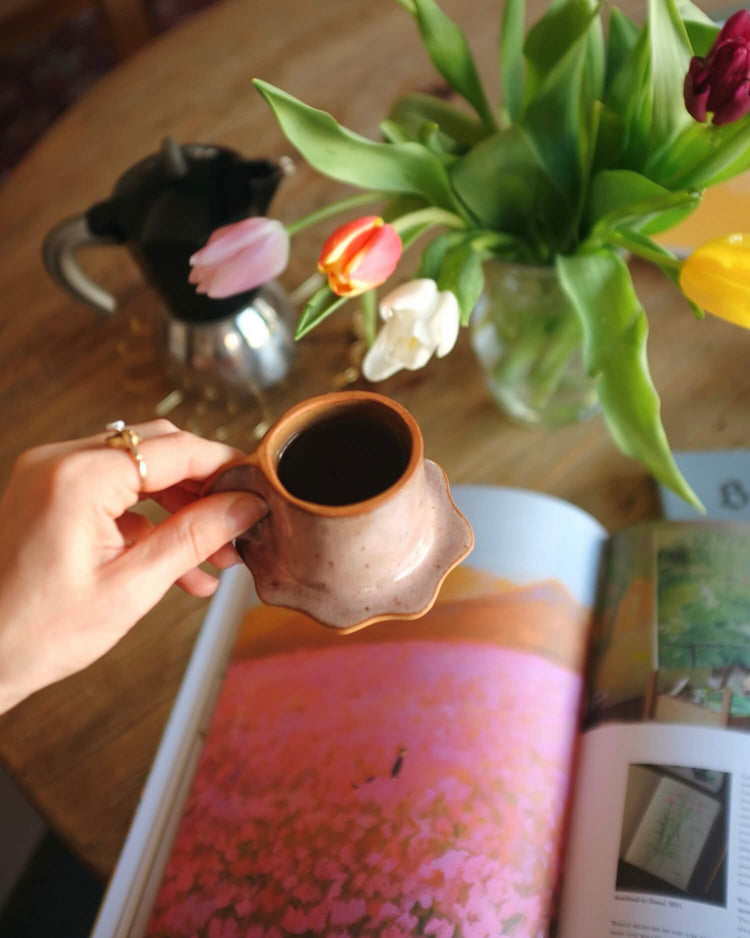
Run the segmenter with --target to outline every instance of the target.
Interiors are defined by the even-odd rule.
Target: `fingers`
[[[60,442],[42,444],[26,451],[21,457],[29,463],[46,461],[64,456],[73,453],[104,448],[106,439],[112,435],[114,431],[107,430],[82,438]],[[177,432],[178,428],[170,421],[163,419],[159,419],[137,424],[129,425],[144,440],[160,435]]]
[[[227,543],[218,550],[210,555],[206,560],[219,569],[226,569],[240,562],[241,559],[236,549],[231,543]]]
[[[195,567],[176,580],[175,584],[191,595],[202,598],[210,596],[215,592],[219,582],[217,578],[197,567]]]
[[[145,609],[150,608],[173,583],[179,580],[183,586],[198,595],[210,595],[214,587],[207,575],[193,569],[228,542],[243,533],[265,516],[268,510],[264,501],[253,494],[222,493],[206,497],[182,508],[170,518],[160,524],[145,538],[111,563],[114,572],[129,582],[137,581],[139,585],[138,596]]]
[[[160,493],[154,493],[151,497],[163,508],[171,514],[173,514],[191,504],[196,500],[198,494],[188,490],[187,486],[179,485]],[[220,549],[209,556],[206,560],[221,570],[232,566],[240,561],[240,557],[234,547],[230,544],[225,544]]]
[[[50,490],[57,490],[79,511],[86,506],[102,510],[114,521],[145,494],[159,492],[191,479],[198,485],[228,462],[242,455],[239,450],[222,443],[206,440],[176,429],[168,420],[158,420],[132,427],[143,437],[137,448],[147,467],[146,478],[143,484],[135,461],[130,451],[104,446],[107,433],[82,440],[38,447],[23,454],[16,463],[15,472],[27,478],[32,472],[41,485]]]
[[[178,429],[167,420],[158,420],[132,426],[141,438],[138,449],[146,465],[146,478],[142,481],[133,457],[127,450],[115,449],[103,445],[107,435],[91,438],[91,445],[114,465],[116,460],[121,471],[127,471],[132,484],[133,497],[137,498],[142,493],[159,492],[185,480],[204,480],[226,463],[243,455],[239,450],[226,444],[210,441]]]
[[[153,529],[154,525],[148,518],[134,512],[127,512],[116,520],[116,524],[123,537],[125,549],[144,539]]]
[[[117,556],[127,549],[141,542],[153,532],[156,526],[147,518],[135,512],[127,512],[115,522],[123,537],[124,546],[112,556]],[[185,573],[176,580],[175,584],[194,596],[203,597],[212,595],[218,585],[218,579],[207,572],[195,567]],[[240,561],[239,555],[231,544],[226,544],[206,559],[215,566],[221,569],[227,568]]]
[[[237,449],[222,443],[206,440],[184,431],[175,431],[164,435],[155,436],[145,440],[138,446],[148,466],[147,476],[142,491],[149,493],[162,491],[185,480],[205,480],[228,462],[243,455]],[[137,477],[137,472],[133,464],[133,472]],[[116,456],[118,451],[112,451]]]

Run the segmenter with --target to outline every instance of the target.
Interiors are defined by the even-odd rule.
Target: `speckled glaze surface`
[[[273,426],[255,452],[244,460],[224,468],[208,485],[207,492],[238,490],[255,492],[269,504],[268,515],[236,541],[239,554],[254,576],[257,592],[264,602],[302,610],[324,624],[348,633],[384,618],[416,618],[430,610],[445,576],[469,554],[474,542],[472,530],[451,499],[446,473],[434,462],[424,459],[422,435],[412,416],[396,402],[374,393],[353,391],[329,394],[306,401],[289,411]],[[372,498],[340,507],[299,500],[282,486],[277,471],[279,458],[290,438],[322,420],[364,408],[369,416],[386,422],[408,446],[408,463],[398,481]]]

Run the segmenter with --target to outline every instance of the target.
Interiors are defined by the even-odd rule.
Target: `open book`
[[[420,621],[379,623],[348,637],[329,632],[295,611],[247,605],[251,580],[245,569],[230,571],[212,604],[126,845],[95,928],[94,937],[146,935],[152,938],[282,938],[301,935],[463,938],[502,936],[733,938],[750,934],[750,646],[750,528],[740,524],[703,522],[643,524],[610,537],[592,517],[557,498],[516,490],[457,486],[454,496],[476,531],[476,551],[447,579],[436,607]]]

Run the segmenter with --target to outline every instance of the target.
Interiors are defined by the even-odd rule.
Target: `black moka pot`
[[[219,301],[197,293],[189,282],[190,256],[202,247],[215,229],[250,216],[265,214],[284,173],[282,165],[263,159],[245,159],[232,150],[212,145],[191,144],[180,146],[168,137],[159,151],[136,163],[119,178],[110,198],[94,205],[85,212],[56,224],[43,243],[43,260],[50,275],[73,295],[106,316],[115,313],[116,299],[87,276],[74,256],[80,246],[102,244],[122,244],[128,248],[147,281],[161,297],[165,314],[161,334],[162,349],[167,359],[208,380],[219,378],[238,389],[256,390],[280,382],[290,366],[293,347],[290,330],[292,311],[284,291],[273,281],[255,289]]]

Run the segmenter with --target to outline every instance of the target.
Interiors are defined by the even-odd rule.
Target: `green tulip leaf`
[[[434,0],[414,0],[415,14],[423,42],[434,65],[447,82],[472,105],[487,128],[491,130],[495,129],[496,123],[491,109],[487,101],[471,51],[463,31],[444,13]]]
[[[591,223],[627,209],[631,205],[669,195],[669,191],[641,174],[631,170],[623,169],[619,170],[604,170],[597,173],[591,181],[588,214]]]
[[[583,99],[586,55],[587,30],[574,42],[547,75],[526,109],[522,123],[545,171],[572,204],[576,204],[583,190],[586,141],[581,131],[589,112]]]
[[[504,109],[510,123],[518,121],[522,111],[524,96],[524,59],[523,54],[525,19],[525,0],[506,0],[504,7],[500,39],[500,72]]]
[[[612,251],[601,250],[594,253],[570,257],[558,257],[556,263],[561,285],[579,315],[583,330],[583,354],[588,372],[596,378],[598,394],[607,425],[617,445],[626,455],[639,461],[662,483],[700,510],[704,508],[675,464],[660,418],[660,402],[650,376],[646,357],[647,319],[635,293],[628,269],[622,259]]]
[[[529,30],[523,48],[524,55],[527,63],[527,104],[536,97],[539,89],[545,82],[552,71],[587,32],[596,13],[596,4],[589,0],[566,0],[551,4],[545,15]]]
[[[484,287],[484,275],[481,259],[470,242],[458,245],[446,251],[437,276],[437,286],[442,291],[451,291],[457,298],[461,315],[461,324],[466,326]]]
[[[392,222],[404,215],[409,215],[422,209],[429,207],[423,199],[417,199],[409,195],[399,195],[392,199],[384,205],[381,214],[383,221]],[[400,238],[403,242],[403,233]]]
[[[436,123],[425,121],[419,129],[418,142],[425,146],[430,152],[434,153],[445,167],[452,165],[458,158],[454,143],[440,131],[439,127]]]
[[[684,23],[694,55],[703,57],[707,54],[719,33],[720,27],[696,5],[688,0],[676,0],[678,12]]]
[[[678,260],[675,254],[654,241],[641,231],[623,228],[619,228],[616,233],[619,243],[625,248],[648,258],[650,262],[655,264],[679,288],[679,281],[680,269],[674,262]],[[697,319],[705,319],[705,311],[686,296],[685,298]]]
[[[305,304],[295,332],[295,339],[300,339],[319,324],[347,301],[348,297],[340,297],[331,291],[328,285],[324,283]]]
[[[388,201],[381,213],[384,220],[388,222],[392,222],[403,215],[409,214],[428,207],[424,200],[409,196],[398,196]]]
[[[402,248],[404,251],[412,245],[418,238],[432,227],[434,223],[428,222],[418,222],[405,228],[400,231],[400,235],[402,243]]]
[[[605,170],[596,174],[591,184],[586,215],[588,227],[592,230],[592,239],[605,239],[607,232],[624,225],[651,234],[669,229],[684,219],[700,204],[701,194],[697,191],[685,191],[671,192],[644,176],[631,170]]]
[[[610,108],[604,107],[601,112],[599,122],[599,131],[597,135],[593,167],[594,172],[600,168],[618,165],[625,148],[627,140],[625,123],[620,115],[613,112]]]
[[[681,19],[686,23],[691,22],[695,22],[711,26],[718,35],[719,27],[715,21],[698,6],[689,0],[676,0],[676,8]]]
[[[341,126],[327,112],[310,107],[287,93],[260,79],[254,79],[253,83],[270,105],[286,137],[319,172],[354,186],[394,193],[406,193],[423,197],[432,204],[451,210],[456,208],[444,168],[439,159],[425,147],[415,143],[386,144],[372,141]]]
[[[595,99],[591,105],[588,119],[581,129],[582,179],[581,189],[577,196],[576,209],[576,227],[578,235],[585,206],[586,194],[590,187],[595,168],[595,160],[598,148],[599,130],[604,107],[600,99]]]
[[[547,251],[560,247],[570,240],[573,214],[571,205],[546,172],[524,129],[519,124],[484,139],[449,169],[450,179],[458,196],[484,228],[515,233],[531,245],[539,261],[546,262],[549,258]]]
[[[390,201],[383,209],[382,216],[386,222],[392,223],[406,215],[410,215],[427,207],[423,201],[407,196],[400,196]],[[418,221],[414,224],[398,229],[404,251],[409,247],[426,231],[434,224],[430,221]]]
[[[609,88],[614,77],[632,54],[636,47],[640,34],[640,28],[630,18],[617,8],[613,8],[609,16],[606,61],[606,73],[605,88]]]
[[[686,31],[693,51],[696,56],[705,57],[709,52],[719,33],[719,27],[714,23],[706,24],[702,22],[687,21],[686,19],[685,24]]]
[[[692,50],[688,36],[674,0],[648,0],[648,28],[651,50],[652,114],[651,135],[651,149],[657,149],[670,144],[679,131],[690,125],[693,120],[685,107],[682,92],[683,84],[692,55]]]
[[[410,133],[397,122],[391,119],[385,119],[379,123],[380,130],[387,142],[396,144],[401,143],[416,142],[416,137]]]
[[[680,134],[672,146],[654,157],[646,166],[645,172],[669,188],[702,188],[712,186],[731,178],[750,168],[750,117],[746,117],[736,123],[717,126],[695,122]]]
[[[447,254],[451,251],[463,245],[473,236],[474,232],[468,233],[464,231],[450,231],[439,235],[432,239],[425,249],[416,276],[420,278],[428,278],[437,281]]]
[[[436,123],[429,121],[423,121],[416,129],[416,135],[412,135],[411,128],[407,129],[393,120],[387,119],[380,123],[380,128],[385,139],[390,143],[398,143],[415,142],[424,146],[431,152],[435,154],[444,166],[451,166],[458,157],[457,150],[458,146],[453,140],[442,133]]]
[[[584,75],[584,107],[603,97],[606,68],[606,47],[602,22],[600,16],[595,14],[586,33],[586,61]]]
[[[641,30],[636,43],[627,57],[608,82],[605,100],[605,112],[617,115],[622,122],[624,146],[620,160],[621,165],[641,166],[648,155],[653,100],[650,63],[651,53],[647,26]]]
[[[528,258],[525,247],[516,236],[502,232],[474,230],[470,231],[449,231],[434,237],[424,251],[416,276],[429,278],[438,281],[443,267],[449,254],[470,245],[474,253],[481,258],[488,257],[505,258],[522,262],[527,262]]]
[[[425,121],[433,122],[438,125],[443,133],[459,144],[470,146],[487,136],[487,130],[476,118],[443,100],[432,95],[421,93],[412,93],[399,98],[390,110],[389,117],[416,138],[418,129]]]

